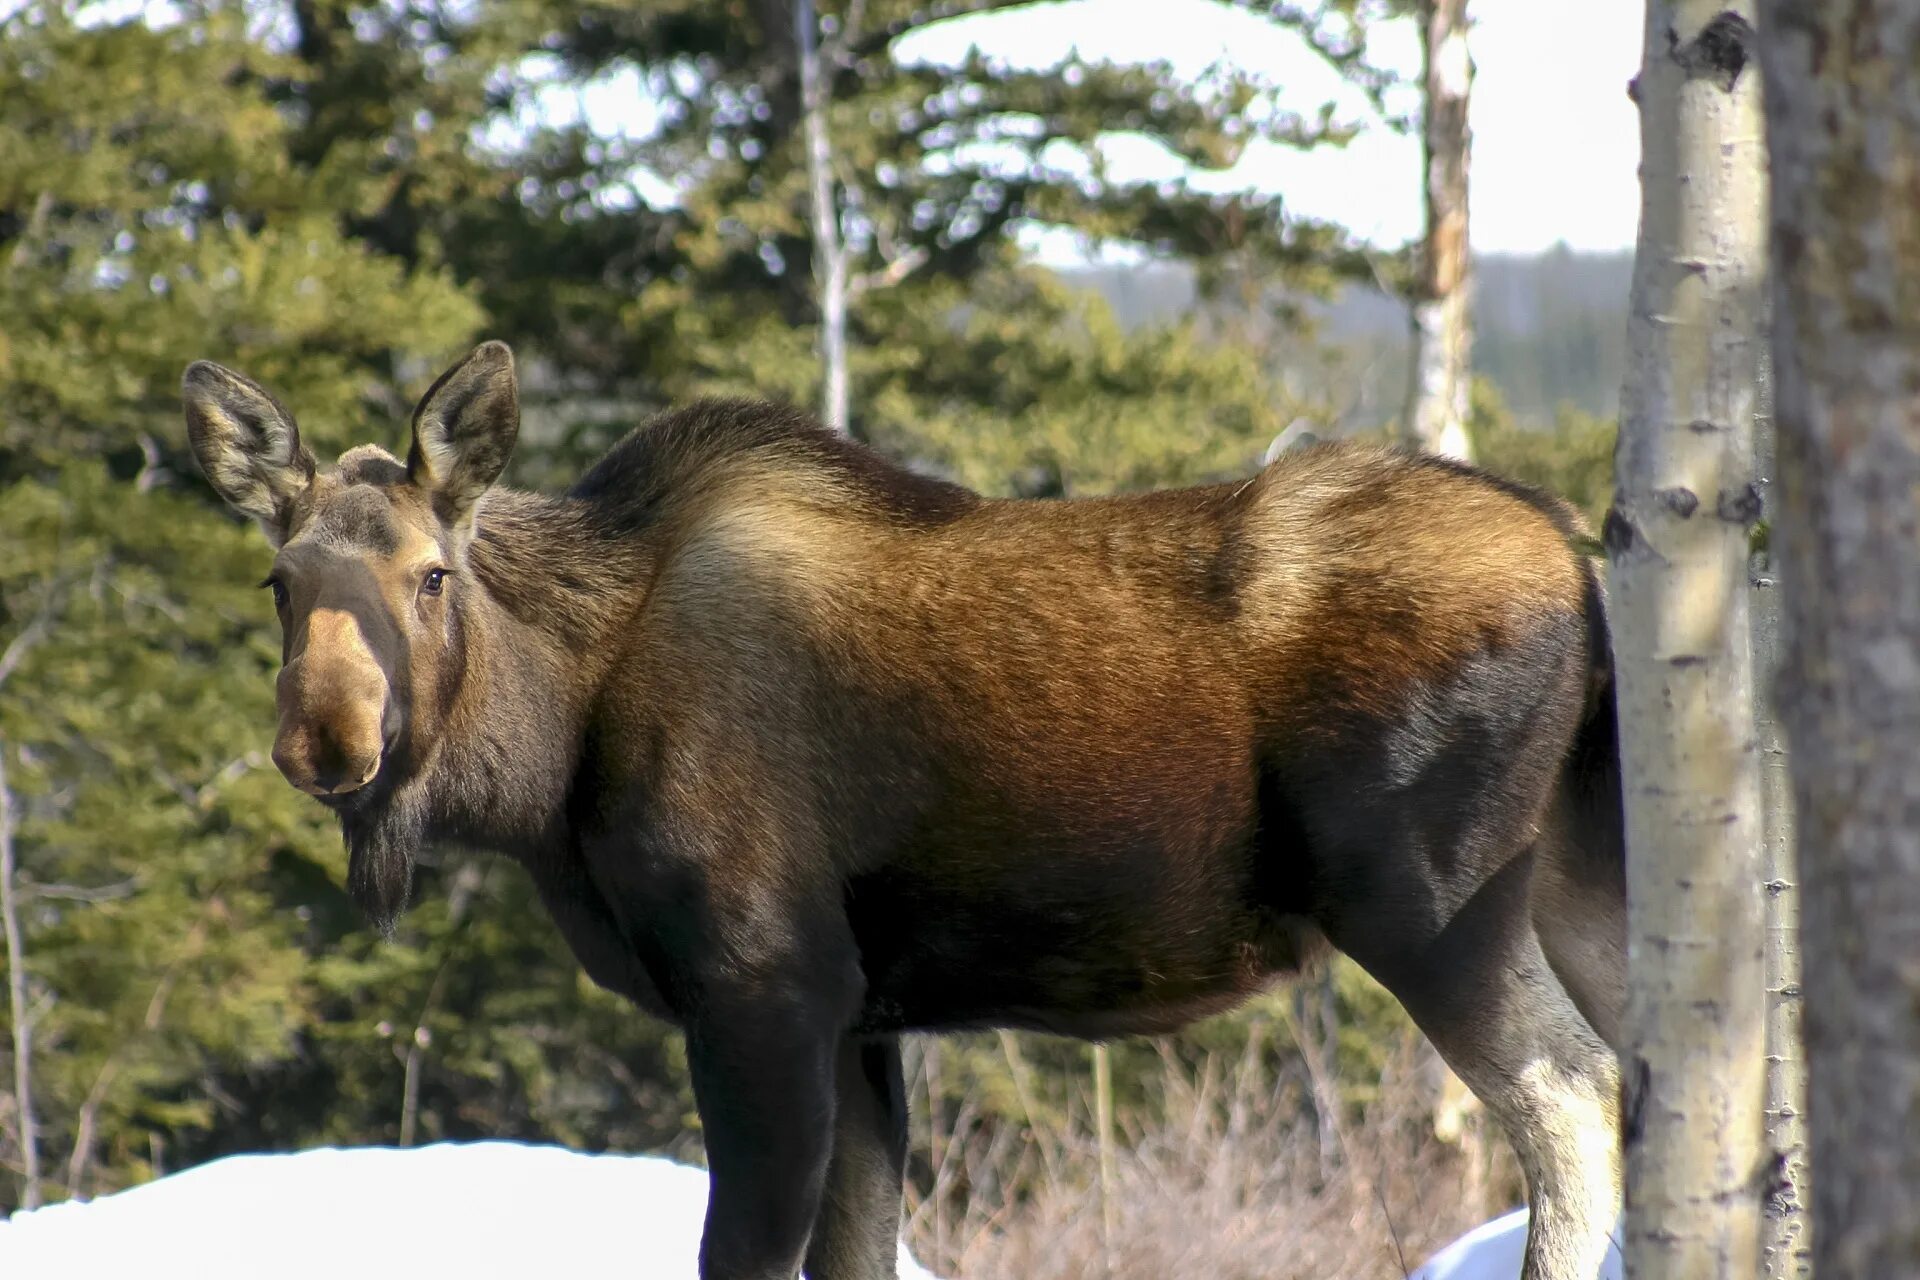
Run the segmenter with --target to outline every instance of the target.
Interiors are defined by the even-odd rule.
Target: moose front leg
[[[587,844],[583,860],[595,885],[684,1032],[689,1073],[704,1137],[709,1193],[700,1251],[700,1280],[798,1280],[827,1183],[836,1111],[836,1070],[842,1039],[861,1008],[865,981],[828,858],[792,848],[767,829],[721,830],[719,815],[750,819],[760,812],[754,804],[719,795],[690,808],[684,822],[652,816],[659,829],[687,838],[684,846],[663,837],[636,849],[615,836]],[[702,779],[679,786],[662,782],[655,793],[673,795]],[[718,767],[702,777],[729,776]]]
[[[835,1068],[837,1101],[832,1150],[824,1192],[808,1251],[805,1272],[809,1280],[896,1280],[899,1229],[907,1144],[907,1108],[898,1038],[842,1038]]]
[[[796,1280],[822,1198],[832,1141],[836,1028],[814,1027],[791,1013],[756,1010],[725,1019],[703,1019],[687,1029],[688,1062],[705,1143],[710,1189],[700,1256],[700,1280]]]

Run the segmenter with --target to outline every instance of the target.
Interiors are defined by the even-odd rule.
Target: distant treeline
[[[1537,255],[1486,255],[1475,260],[1473,368],[1496,387],[1515,418],[1525,426],[1547,426],[1564,405],[1610,420],[1616,413],[1623,371],[1627,297],[1632,271],[1632,253],[1578,253],[1561,246]],[[1354,283],[1341,289],[1331,301],[1300,303],[1325,342],[1348,353],[1347,365],[1367,384],[1350,392],[1354,405],[1342,425],[1363,430],[1378,426],[1399,410],[1405,393],[1408,318],[1405,304],[1375,288]],[[1181,319],[1197,309],[1238,307],[1238,302],[1200,304],[1196,272],[1184,262],[1155,262],[1139,266],[1094,266],[1061,270],[1063,279],[1103,295],[1124,327],[1130,329]],[[1272,352],[1283,372],[1306,372],[1311,357],[1295,342]]]

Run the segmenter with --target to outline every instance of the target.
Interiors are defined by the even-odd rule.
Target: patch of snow
[[[1528,1209],[1521,1208],[1472,1230],[1450,1243],[1413,1272],[1407,1280],[1519,1280],[1523,1265],[1528,1219]],[[1596,1280],[1624,1280],[1624,1265],[1619,1243],[1620,1230],[1617,1224]]]
[[[489,1141],[401,1148],[320,1148],[292,1154],[250,1154],[222,1158],[92,1201],[56,1204],[0,1221],[0,1277],[62,1276],[90,1280],[132,1276],[202,1280],[379,1280],[453,1274],[466,1279],[544,1275],[618,1275],[630,1280],[694,1280],[709,1184],[705,1170],[654,1157],[584,1154],[552,1146]],[[900,1245],[899,1280],[936,1280]]]

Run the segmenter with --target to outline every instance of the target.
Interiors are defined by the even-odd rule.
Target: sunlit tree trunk
[[[848,261],[841,235],[831,139],[827,118],[830,93],[823,70],[814,0],[794,0],[794,26],[798,54],[813,237],[812,262],[819,316],[821,357],[823,365],[822,416],[833,430],[848,432],[849,393],[847,339]]]
[[[1421,0],[1424,81],[1423,146],[1426,227],[1412,302],[1412,358],[1404,434],[1422,449],[1465,460],[1471,453],[1466,432],[1471,364],[1470,271],[1468,196],[1470,141],[1468,114],[1473,68],[1468,41],[1467,0]]]
[[[0,737],[0,928],[4,928],[8,975],[9,1014],[11,1025],[16,1122],[22,1161],[21,1209],[34,1209],[41,1203],[39,1154],[33,1099],[31,1060],[32,1043],[24,965],[24,945],[16,902],[16,870],[13,841],[14,819],[12,796],[5,769],[5,739]]]
[[[17,865],[14,838],[18,820],[6,768],[6,740],[0,735],[0,933],[4,933],[12,1046],[14,1099],[22,1170],[21,1209],[36,1209],[42,1201],[41,1177],[32,1071],[32,1032],[25,967],[25,942],[18,910]],[[61,588],[51,587],[39,613],[0,652],[0,687],[4,686],[20,667],[29,651],[46,636],[54,601]]]
[[[1813,1273],[1828,1278],[1920,1275],[1920,74],[1920,9],[1908,0],[1864,0],[1825,6],[1766,0],[1761,30],[1772,163],[1773,353],[1783,503],[1775,535],[1781,554],[1785,656],[1779,695],[1791,753],[1800,880]]]
[[[1643,199],[1629,322],[1629,359],[1616,460],[1616,496],[1603,533],[1610,560],[1626,809],[1630,994],[1626,1018],[1626,1264],[1636,1280],[1752,1277],[1758,1273],[1765,1072],[1764,911],[1759,758],[1755,730],[1748,592],[1748,531],[1761,512],[1753,475],[1764,270],[1765,187],[1759,76],[1751,61],[1752,23],[1736,8],[1693,0],[1649,0],[1637,95],[1641,117]]]
[[[1780,595],[1775,550],[1770,544],[1752,556],[1751,598],[1757,729],[1761,760],[1762,832],[1767,878],[1766,912],[1767,1070],[1765,1121],[1767,1148],[1775,1165],[1763,1223],[1762,1274],[1767,1280],[1788,1280],[1810,1274],[1806,1206],[1808,1182],[1804,1123],[1805,1077],[1801,1027],[1803,998],[1799,946],[1799,886],[1795,864],[1792,785],[1776,697],[1780,657]],[[1764,514],[1770,524],[1777,515],[1779,502],[1776,439],[1770,399],[1763,394],[1763,408],[1756,420],[1756,474],[1765,495]]]

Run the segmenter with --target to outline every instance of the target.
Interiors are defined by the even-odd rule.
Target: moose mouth
[[[363,784],[348,791],[309,794],[337,816],[363,811],[391,790],[393,786],[399,734],[395,733],[386,737],[374,768]]]
[[[369,783],[350,792],[321,794],[313,797],[329,810],[337,814],[342,814],[354,811],[365,806],[370,800],[368,793],[373,783]]]

